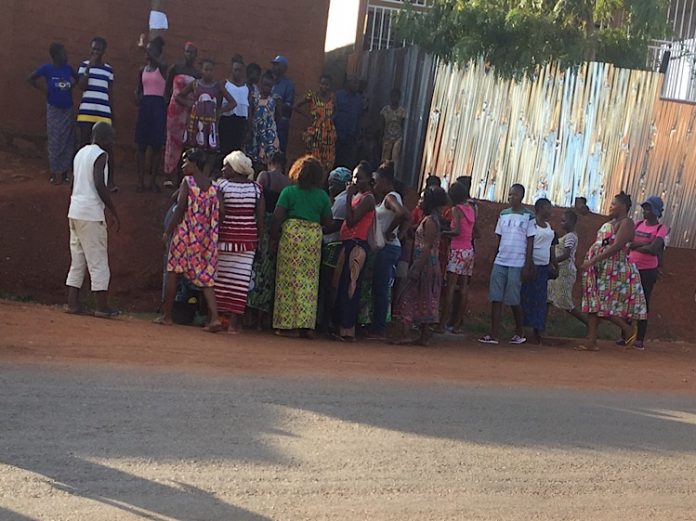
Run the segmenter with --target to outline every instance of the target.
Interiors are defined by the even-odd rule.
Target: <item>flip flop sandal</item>
[[[98,318],[110,319],[115,318],[121,315],[121,313],[119,310],[111,309],[112,310],[104,311],[98,311],[98,310],[94,312],[94,316]]]
[[[599,347],[595,346],[591,346],[577,345],[579,346],[575,346],[574,350],[579,351],[599,351]]]
[[[223,328],[222,324],[218,323],[219,324],[214,324],[205,326],[203,329],[207,332],[213,333],[217,333],[223,330]]]
[[[632,347],[636,341],[637,340],[638,332],[637,324],[634,322],[632,329],[631,335],[626,339],[625,343],[625,347],[628,348]]]
[[[478,339],[478,342],[483,344],[494,345],[498,345],[499,341],[489,335],[485,335],[485,336]]]

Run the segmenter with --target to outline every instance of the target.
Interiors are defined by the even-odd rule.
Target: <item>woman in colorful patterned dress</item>
[[[164,160],[165,187],[173,187],[178,178],[178,170],[184,146],[184,136],[189,114],[189,103],[193,102],[192,96],[187,100],[187,104],[180,103],[177,99],[178,94],[196,79],[200,78],[200,72],[194,67],[197,56],[197,49],[193,43],[187,42],[184,47],[184,62],[172,65],[168,71],[165,92],[165,100],[168,104],[167,115],[167,133]]]
[[[176,96],[179,103],[189,106],[191,110],[184,138],[185,145],[205,152],[208,158],[205,173],[210,174],[212,165],[220,150],[218,128],[218,121],[220,113],[234,109],[236,103],[233,97],[224,87],[223,83],[214,79],[214,63],[207,59],[201,61],[201,78],[192,82]],[[193,101],[188,97],[193,94]],[[227,102],[223,106],[223,99]]]
[[[396,297],[394,316],[399,319],[401,328],[391,343],[402,344],[417,342],[422,345],[428,345],[431,334],[430,326],[439,323],[439,309],[442,286],[442,273],[439,258],[439,245],[442,233],[441,226],[442,213],[448,205],[448,195],[440,186],[424,191],[422,206],[425,217],[418,226],[415,235],[413,254],[413,261],[409,269],[407,281],[402,284]],[[419,338],[414,339],[409,336],[412,324],[418,324],[420,328]]]
[[[180,186],[176,210],[163,236],[164,243],[169,242],[169,252],[166,270],[167,275],[163,313],[155,322],[164,325],[173,325],[172,313],[178,277],[182,275],[202,290],[208,307],[209,320],[206,330],[212,332],[220,331],[222,327],[218,314],[214,290],[214,281],[217,268],[218,252],[218,235],[220,218],[224,218],[224,207],[220,203],[219,195],[215,186],[203,172],[206,162],[206,154],[199,150],[191,150],[185,154],[182,168],[185,176]]]
[[[252,93],[252,111],[253,115],[252,126],[252,143],[248,149],[248,153],[258,170],[267,168],[272,157],[280,150],[276,119],[280,117],[280,107],[272,93],[275,78],[272,72],[266,71],[260,79],[258,92]]]
[[[628,261],[629,245],[634,236],[634,222],[627,216],[631,206],[630,196],[622,192],[614,198],[608,215],[612,218],[598,230],[596,240],[589,250],[582,268],[583,272],[583,288],[582,311],[588,314],[588,328],[587,343],[575,349],[586,351],[597,351],[597,333],[599,318],[606,319],[621,329],[627,347],[632,347],[637,337],[637,321],[646,319],[647,313],[646,302],[637,267]]]
[[[331,87],[331,77],[325,74],[320,77],[320,83],[318,92],[308,91],[303,100],[296,105],[297,112],[311,118],[312,122],[303,134],[303,139],[307,153],[319,159],[327,173],[332,169],[335,161],[336,132],[333,121],[335,100]],[[309,115],[303,111],[305,106],[309,106]]]
[[[324,181],[324,175],[321,165],[317,159],[311,156],[304,156],[294,163],[289,174],[290,180],[296,183],[285,188],[280,194],[273,217],[271,234],[272,250],[277,252],[276,289],[273,317],[273,326],[277,334],[283,336],[301,336],[313,339],[316,323],[322,241],[322,226],[329,226],[332,222],[331,203],[327,194],[322,188]]]

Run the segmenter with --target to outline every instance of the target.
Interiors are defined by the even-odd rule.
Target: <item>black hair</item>
[[[215,65],[215,62],[210,58],[204,58],[200,60],[201,67],[206,64]]]
[[[575,197],[576,201],[582,201],[586,206],[587,204],[587,200],[586,198],[582,196]]]
[[[369,162],[365,160],[361,160],[356,167],[356,168],[369,176],[371,176],[372,172],[372,167]]]
[[[526,191],[525,187],[522,184],[516,183],[511,186],[511,189],[513,189],[521,191],[521,197],[524,198]]]
[[[380,177],[388,181],[393,184],[395,175],[394,166],[395,166],[393,161],[384,161],[378,168],[376,172]]]
[[[271,156],[271,160],[269,161],[273,164],[276,164],[281,166],[282,170],[285,170],[287,164],[287,160],[285,154],[281,151],[277,151]]]
[[[552,204],[551,201],[545,198],[539,198],[534,204],[535,212],[539,212],[542,208],[548,205],[549,207],[553,205]]]
[[[466,199],[470,199],[471,197],[471,188],[472,180],[471,176],[461,176],[456,178],[456,183],[461,185],[465,188],[466,192]]]
[[[332,84],[333,80],[332,76],[326,73],[323,74],[322,73],[319,79],[321,83],[321,80],[325,79],[329,81],[330,84],[331,82]]]
[[[184,151],[184,158],[188,161],[195,164],[201,171],[205,168],[207,161],[207,154],[202,150],[194,148]]]
[[[157,36],[150,41],[149,44],[153,46],[158,50],[160,54],[162,53],[165,45],[165,41],[164,40],[161,36]]]
[[[396,95],[398,95],[400,98],[401,96],[401,90],[398,88],[393,88],[390,92],[390,97]]]
[[[438,176],[434,175],[428,175],[425,182],[425,186],[426,188],[435,187],[441,187],[441,180]]]
[[[262,81],[268,79],[269,79],[273,82],[275,82],[276,78],[275,74],[270,70],[266,70],[262,75],[260,79]]]
[[[444,189],[437,186],[427,190],[426,190],[423,196],[422,208],[425,215],[429,215],[433,212],[435,208],[446,206],[448,205],[448,196]]]
[[[468,192],[465,186],[459,182],[455,182],[449,187],[448,194],[451,201],[453,205],[462,204],[468,200]]]
[[[234,54],[231,59],[231,65],[238,64],[244,65],[244,60],[241,54]]]
[[[55,60],[58,58],[58,54],[65,49],[64,45],[62,43],[54,42],[49,46],[49,53],[52,59]]]
[[[97,43],[101,45],[102,46],[105,51],[107,47],[107,43],[106,39],[100,36],[96,36],[91,40],[91,44]]]
[[[630,195],[629,195],[623,191],[620,192],[620,193],[615,196],[615,199],[622,204],[626,205],[626,210],[629,211],[632,205],[632,201]]]
[[[260,75],[262,71],[262,70],[261,66],[257,63],[253,62],[249,64],[248,63],[246,70],[247,76],[251,75],[252,72],[256,72]]]
[[[564,216],[567,222],[571,223],[574,227],[577,223],[578,219],[578,215],[572,210],[567,210],[564,212]]]

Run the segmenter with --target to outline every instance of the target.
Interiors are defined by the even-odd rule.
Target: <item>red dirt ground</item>
[[[52,304],[63,302],[65,276],[69,266],[68,231],[66,217],[69,199],[69,186],[54,187],[49,184],[45,162],[39,159],[27,159],[0,150],[0,293]],[[159,303],[163,249],[160,241],[163,217],[169,203],[167,194],[139,194],[134,192],[135,178],[133,169],[121,168],[118,183],[122,190],[114,197],[121,216],[122,227],[119,233],[110,233],[110,256],[112,271],[112,293],[114,301],[123,309],[134,311],[154,311]],[[692,341],[696,335],[696,280],[694,273],[696,250],[669,248],[666,253],[664,273],[655,290],[650,331],[651,337]],[[487,312],[486,288],[494,251],[493,229],[500,205],[482,202],[480,213],[482,238],[490,237],[490,241],[481,240],[477,254],[477,262],[472,288],[471,308],[474,313]],[[580,219],[578,230],[581,241],[579,259],[584,254],[603,220],[600,215]],[[556,210],[555,225],[558,230],[560,210]]]
[[[570,341],[556,340],[556,347],[518,346],[503,345],[494,347],[481,346],[470,338],[438,335],[434,347],[394,346],[376,342],[349,344],[321,340],[307,341],[280,338],[267,334],[253,333],[231,336],[223,333],[212,335],[197,328],[183,326],[163,327],[141,320],[125,318],[110,321],[63,314],[58,308],[0,301],[0,364],[12,363],[107,364],[125,365],[151,369],[162,368],[209,373],[265,375],[271,376],[357,379],[364,378],[468,384],[474,383],[518,386],[584,388],[607,390],[631,389],[647,392],[673,392],[696,393],[696,346],[682,343],[660,343],[643,352],[632,350],[624,352],[609,343],[602,344],[602,351],[594,353],[572,351]]]

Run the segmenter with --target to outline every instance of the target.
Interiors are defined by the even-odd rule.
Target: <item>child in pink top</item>
[[[442,332],[451,324],[453,332],[460,334],[468,302],[468,290],[469,280],[473,273],[474,259],[473,239],[476,222],[476,213],[474,208],[469,202],[470,198],[467,187],[457,181],[449,188],[448,195],[453,205],[451,217],[451,230],[443,232],[443,235],[451,237],[450,250],[447,266],[445,300],[440,328]],[[455,315],[453,308],[454,297],[457,287],[459,287],[459,304]]]

